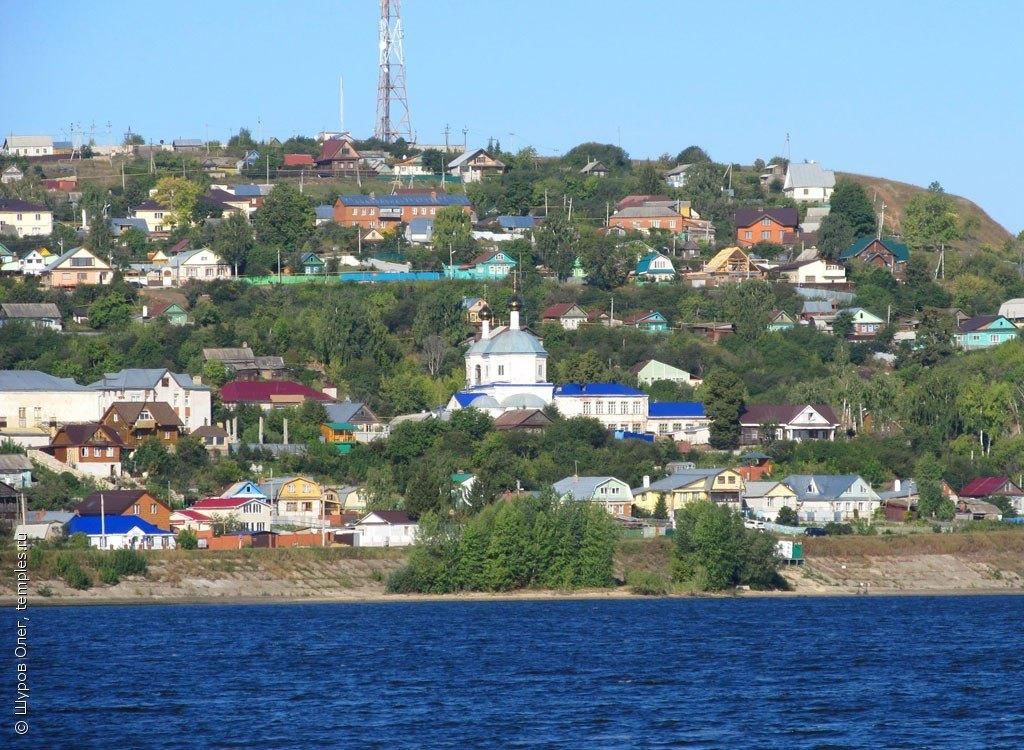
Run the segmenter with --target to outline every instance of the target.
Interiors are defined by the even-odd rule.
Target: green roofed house
[[[468,264],[454,265],[443,264],[444,274],[447,278],[460,280],[489,281],[501,280],[507,277],[516,266],[516,261],[505,252],[500,251],[488,251],[479,255]]]
[[[653,282],[671,281],[675,278],[676,274],[672,261],[665,255],[655,250],[643,256],[638,262],[635,268],[635,279],[638,284]]]
[[[1002,315],[986,315],[970,318],[962,322],[954,336],[955,343],[964,350],[977,350],[997,346],[1008,341],[1017,339],[1020,331],[1009,319]]]
[[[308,252],[301,257],[300,263],[303,269],[304,275],[319,275],[325,273],[326,264],[316,253]]]
[[[888,271],[896,278],[900,280],[905,279],[906,265],[909,259],[909,250],[906,244],[891,237],[880,238],[868,236],[859,238],[841,254],[840,259],[847,261],[856,259],[872,267],[883,268]]]

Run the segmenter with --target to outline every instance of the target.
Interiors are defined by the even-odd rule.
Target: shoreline
[[[860,589],[804,591],[733,591],[672,594],[655,596],[635,594],[624,587],[605,590],[591,589],[580,591],[533,590],[501,593],[469,592],[454,594],[380,594],[317,597],[217,596],[145,597],[141,596],[53,597],[29,596],[28,608],[36,607],[194,605],[215,605],[376,604],[445,602],[450,603],[483,602],[508,602],[636,600],[715,599],[766,599],[771,598],[798,599],[861,597],[884,597],[1017,596],[1024,595],[1024,590],[1007,588],[975,589],[874,589],[867,593]],[[13,607],[18,599],[12,596],[1,596],[0,607]]]

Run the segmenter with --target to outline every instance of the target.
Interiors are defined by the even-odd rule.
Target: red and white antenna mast
[[[379,73],[375,137],[385,142],[392,142],[402,138],[412,144],[415,139],[412,131],[406,84],[406,73],[400,0],[380,0],[379,45]]]

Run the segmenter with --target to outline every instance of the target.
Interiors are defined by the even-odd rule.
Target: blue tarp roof
[[[173,535],[170,531],[161,529],[137,516],[107,515],[103,524],[101,524],[101,516],[77,516],[70,521],[67,526],[67,534],[82,533],[93,536],[103,533],[110,535],[118,535],[127,533],[136,528],[148,535]]]
[[[650,417],[670,418],[673,417],[687,417],[692,418],[705,417],[705,411],[704,404],[700,402],[656,402],[649,404],[648,413]]]
[[[598,396],[644,396],[643,392],[626,385],[613,383],[596,383],[592,384],[566,384],[555,389],[554,396],[575,397]]]

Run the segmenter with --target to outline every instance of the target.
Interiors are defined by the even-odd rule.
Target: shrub
[[[120,576],[143,575],[147,572],[147,563],[145,557],[140,553],[131,549],[119,549],[111,552],[108,559],[103,566],[111,568],[114,572]]]
[[[69,549],[88,549],[90,545],[89,540],[87,535],[83,533],[75,533],[68,537],[64,546]]]
[[[849,535],[854,533],[853,527],[849,524],[834,522],[827,522],[823,528],[827,535]]]
[[[45,585],[41,585],[36,589],[36,593],[40,596],[46,598],[52,596],[52,590],[49,586]]]
[[[776,521],[778,524],[785,525],[798,525],[798,517],[796,512],[789,506],[783,506],[779,511]]]
[[[104,566],[99,569],[101,582],[110,585],[116,585],[121,581],[118,572],[112,567]]]
[[[198,547],[198,539],[195,533],[188,529],[181,529],[176,536],[176,544],[178,548],[190,550],[197,549]]]
[[[632,593],[647,596],[667,596],[670,592],[670,585],[662,576],[656,573],[648,571],[630,571],[626,577],[626,581],[629,586]]]
[[[41,567],[45,558],[45,554],[42,548],[34,545],[29,551],[27,561],[28,569],[37,569]]]

